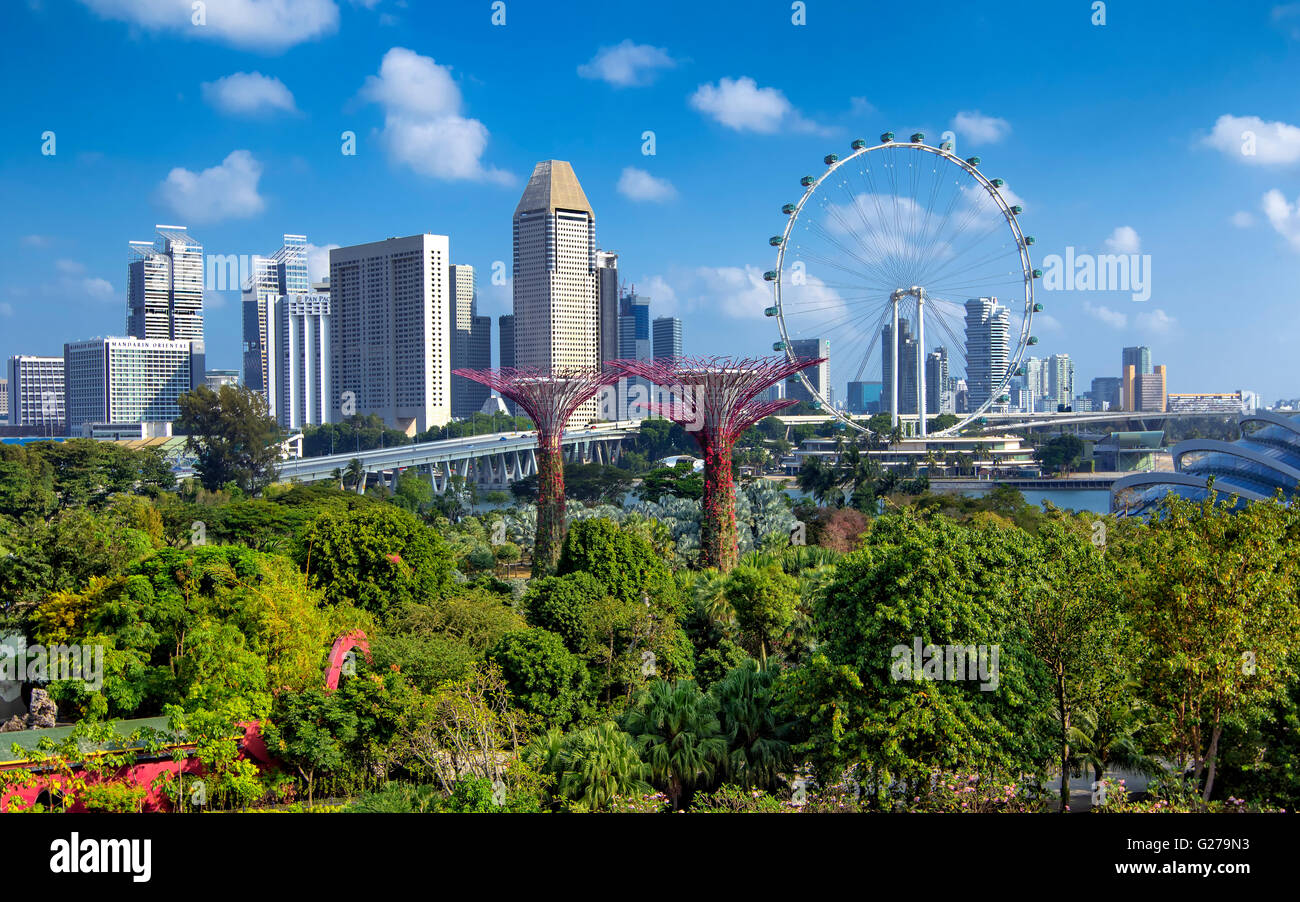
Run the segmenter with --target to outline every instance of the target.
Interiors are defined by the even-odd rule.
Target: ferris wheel
[[[959,158],[950,139],[934,147],[919,133],[900,143],[887,131],[874,146],[859,138],[847,156],[826,155],[824,173],[802,177],[803,196],[781,208],[788,218],[783,234],[768,239],[777,252],[776,268],[763,276],[773,284],[774,304],[764,312],[777,320],[781,339],[773,347],[792,358],[818,355],[819,341],[828,341],[839,380],[854,382],[896,426],[926,436],[926,418],[953,412],[959,420],[940,434],[953,433],[990,410],[1005,409],[1011,377],[1022,374],[1025,349],[1037,343],[1030,330],[1033,314],[1043,309],[1034,300],[1034,282],[1042,273],[1032,267],[1029,250],[1035,239],[1023,233],[1019,222],[1022,206],[1001,178],[988,179],[979,171],[980,157]],[[831,406],[827,376],[814,368],[792,377],[820,409],[865,432],[865,425]]]

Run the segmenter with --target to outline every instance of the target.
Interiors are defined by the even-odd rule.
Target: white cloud
[[[488,130],[480,121],[463,117],[461,94],[447,67],[436,64],[434,60],[402,47],[393,47],[384,55],[378,76],[369,76],[361,92],[362,97],[379,104],[385,111],[385,125],[381,137],[391,158],[421,174],[444,180],[471,180],[510,184],[515,180],[509,173],[486,165],[482,161],[489,135]]]
[[[1157,334],[1167,334],[1174,329],[1176,322],[1174,318],[1170,316],[1162,309],[1157,308],[1147,312],[1142,313],[1137,316],[1137,325],[1140,329]]]
[[[1237,211],[1230,217],[1230,221],[1233,226],[1239,228],[1248,228],[1254,225],[1254,218],[1252,214],[1246,211]]]
[[[42,293],[48,296],[74,299],[79,297],[99,302],[114,300],[114,290],[110,282],[105,279],[86,275],[87,267],[79,261],[64,258],[55,261],[54,267],[58,276],[53,282],[42,285]]]
[[[985,115],[977,111],[959,111],[950,123],[950,128],[967,141],[976,145],[998,143],[1011,131],[1010,123],[1005,119]]]
[[[617,45],[601,48],[591,60],[579,66],[577,70],[580,77],[588,79],[601,80],[617,87],[637,86],[650,84],[661,69],[673,68],[677,64],[665,49],[633,42],[628,38]]]
[[[1225,114],[1219,117],[1210,133],[1202,138],[1202,144],[1215,148],[1231,159],[1250,165],[1285,165],[1300,161],[1300,127],[1279,121],[1266,121],[1256,116],[1239,117]]]
[[[1287,201],[1281,191],[1273,188],[1264,195],[1261,206],[1263,211],[1271,226],[1296,249],[1300,251],[1300,199],[1294,204]]]
[[[209,82],[202,83],[201,92],[205,101],[218,110],[229,115],[260,116],[277,112],[296,113],[297,109],[292,92],[277,78],[263,75],[258,72],[240,72]]]
[[[0,316],[11,317],[14,312],[13,306],[7,302],[0,302]]]
[[[20,244],[25,247],[32,247],[36,248],[45,247],[52,243],[53,239],[50,236],[37,234],[23,235],[20,240]]]
[[[258,184],[263,166],[246,150],[236,150],[229,154],[221,164],[196,173],[180,167],[173,168],[159,188],[159,198],[164,205],[187,221],[206,223],[229,219],[246,218],[260,213],[266,204],[258,192]]]
[[[311,283],[318,283],[329,277],[330,272],[329,257],[329,250],[340,247],[338,244],[317,245],[309,243],[307,249],[308,278]]]
[[[1113,231],[1110,237],[1105,239],[1104,244],[1111,253],[1118,254],[1136,254],[1140,252],[1141,240],[1136,230],[1129,226],[1120,226]]]
[[[649,297],[656,315],[674,315],[678,310],[679,303],[676,290],[666,279],[658,275],[653,275],[636,281],[637,294]]]
[[[339,12],[334,0],[205,0],[202,24],[196,24],[197,11],[192,0],[79,0],[86,6],[103,18],[121,21],[152,31],[162,31],[205,40],[212,40],[247,49],[275,52],[333,33],[338,27]]]
[[[1126,328],[1128,321],[1127,315],[1104,306],[1095,306],[1085,300],[1083,305],[1084,311],[1106,325],[1116,329]]]
[[[617,185],[618,192],[633,201],[662,202],[673,199],[677,194],[676,190],[669,180],[655,177],[645,170],[630,166],[623,169]]]
[[[763,134],[771,134],[783,129],[808,132],[821,130],[816,124],[803,118],[780,90],[770,87],[760,88],[753,78],[743,77],[732,79],[724,77],[716,84],[701,84],[689,99],[690,107],[709,116],[721,124],[737,131],[750,131]]]

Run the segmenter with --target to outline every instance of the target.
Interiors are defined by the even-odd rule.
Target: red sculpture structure
[[[558,561],[565,528],[565,497],[561,442],[564,426],[580,405],[594,397],[601,388],[617,381],[621,374],[617,369],[603,370],[593,367],[504,367],[496,369],[457,369],[452,373],[488,386],[518,404],[533,421],[538,435],[537,462],[538,486],[537,521],[532,568],[533,576],[545,575],[553,570]]]
[[[687,357],[651,360],[619,360],[610,363],[626,375],[644,378],[669,391],[670,400],[651,402],[649,412],[679,423],[694,435],[704,456],[705,480],[701,529],[701,566],[730,571],[738,561],[738,546],[732,466],[732,454],[735,442],[744,431],[762,419],[797,402],[786,399],[766,401],[759,398],[769,387],[808,367],[823,363],[825,358],[761,358]]]

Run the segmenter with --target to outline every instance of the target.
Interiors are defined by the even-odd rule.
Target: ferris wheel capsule
[[[881,144],[893,142],[895,136],[893,132],[883,132],[880,137]]]
[[[832,165],[840,159],[837,154],[832,153],[824,156],[824,163],[828,166]]]
[[[773,247],[779,247],[782,243],[783,239],[781,235],[777,235],[769,238],[769,245]]]
[[[1018,216],[1024,211],[1021,205],[1013,205],[1009,208],[1011,213]]]
[[[1031,246],[1036,242],[1034,236],[1024,236],[1023,243],[1027,246]],[[1017,212],[1014,209],[1013,212]]]
[[[769,282],[773,282],[777,281],[779,277],[777,271],[772,270],[770,271],[766,271],[763,275],[764,280]]]
[[[781,208],[783,213],[787,215],[795,213],[797,208],[795,204],[791,203],[786,203]]]
[[[1033,306],[1033,312],[1042,312],[1045,306],[1040,302],[1036,302]]]
[[[1043,274],[1042,269],[1032,269],[1032,277],[1035,279],[1041,278]]]
[[[851,144],[851,148],[855,151],[860,150],[867,146],[867,142],[863,139],[858,139],[852,140]]]
[[[966,163],[973,167],[978,167],[982,162],[980,157],[976,156],[971,157],[966,159]]]
[[[917,132],[911,135],[910,142],[914,144],[920,144],[924,143],[925,139],[924,133]]]
[[[811,175],[806,175],[800,179],[800,184],[805,187],[810,187],[816,183],[816,178]]]
[[[1005,181],[1000,178],[996,178],[990,181],[994,187],[999,189],[1005,186]]]
[[[1027,344],[1031,346],[1038,344],[1038,337],[1030,336],[1027,341]]]
[[[942,151],[950,153],[954,150],[954,144],[949,141],[944,141],[939,146]]]
[[[785,351],[788,347],[784,341],[778,341],[773,343],[772,347],[774,351]]]
[[[779,311],[778,307],[774,306],[770,306],[764,309],[764,315],[767,317],[774,317],[778,315]]]

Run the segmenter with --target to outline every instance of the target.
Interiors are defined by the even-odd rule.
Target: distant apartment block
[[[62,357],[15,355],[8,360],[7,369],[9,425],[32,427],[38,434],[61,435],[67,430],[64,361]]]
[[[1168,393],[1166,397],[1167,401],[1167,411],[1173,413],[1196,413],[1238,415],[1249,412],[1243,393],[1239,391],[1223,393]]]

